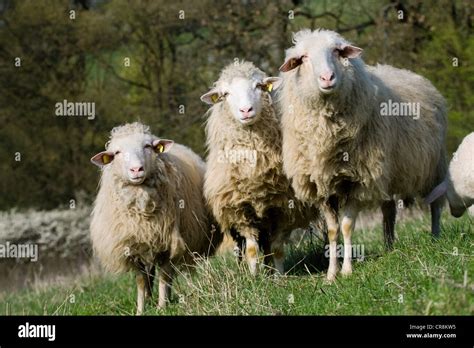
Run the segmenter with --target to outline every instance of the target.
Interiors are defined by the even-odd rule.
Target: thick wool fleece
[[[365,66],[361,58],[353,59],[344,69],[343,83],[334,95],[321,95],[307,103],[300,96],[301,91],[313,86],[301,86],[298,82],[298,68],[282,74],[284,81],[279,96],[282,115],[283,149],[284,170],[291,180],[297,197],[306,202],[321,203],[333,195],[357,202],[360,207],[378,206],[381,201],[390,199],[395,193],[405,198],[426,194],[446,176],[445,146],[446,124],[446,108],[444,99],[428,80],[409,71],[385,65]],[[420,103],[420,119],[408,117],[380,116],[381,104],[387,101]],[[295,37],[295,41],[311,39],[315,32],[305,31]]]
[[[281,133],[278,120],[272,107],[270,95],[266,93],[261,95],[263,104],[260,118],[251,126],[243,126],[234,118],[225,102],[218,103],[209,110],[206,129],[209,154],[207,162],[208,168],[205,179],[204,192],[215,216],[223,231],[237,230],[243,237],[267,238],[271,241],[278,239],[285,240],[293,228],[308,226],[309,220],[316,217],[317,212],[305,206],[295,198],[293,190],[283,172],[281,150]],[[216,84],[225,80],[229,81],[236,77],[251,78],[255,76],[265,77],[251,62],[238,65],[230,65],[224,70]],[[252,152],[256,154],[256,163],[234,163],[225,157],[229,151]],[[255,234],[255,229],[248,229],[249,226],[260,230],[260,235],[247,236],[248,233]]]
[[[121,179],[112,163],[104,167],[101,178],[99,191],[94,206],[91,224],[91,236],[95,253],[108,271],[115,272],[122,272],[135,269],[141,265],[152,265],[165,259],[177,264],[183,262],[191,262],[193,254],[204,255],[213,252],[221,238],[220,233],[216,233],[210,213],[207,209],[202,193],[205,165],[201,159],[187,147],[175,144],[169,152],[161,154],[154,163],[153,171],[142,185],[131,185]],[[113,130],[110,142],[117,136],[139,136],[149,132],[148,127],[131,124]]]

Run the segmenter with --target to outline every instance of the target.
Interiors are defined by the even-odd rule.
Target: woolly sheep
[[[136,282],[138,291],[137,306],[137,314],[142,314],[147,297],[151,297],[156,264],[158,265],[159,291],[158,308],[164,307],[169,300],[174,270],[174,265],[192,262],[195,255],[206,255],[212,253],[220,238],[220,233],[214,233],[211,224],[210,214],[206,208],[202,191],[205,168],[203,161],[191,150],[170,140],[160,139],[150,133],[149,127],[139,123],[132,123],[116,127],[111,132],[110,140],[106,145],[106,151],[101,152],[91,158],[91,162],[102,168],[98,194],[95,201],[90,228],[94,251],[107,271],[117,273],[132,270],[137,272]]]
[[[446,122],[446,108],[444,99],[428,80],[411,72],[386,65],[366,66],[360,57],[362,50],[352,45],[337,33],[326,30],[302,30],[294,35],[293,46],[287,50],[285,62],[280,68],[283,79],[279,100],[282,112],[283,153],[284,169],[291,181],[297,197],[302,200],[320,205],[327,222],[330,254],[330,263],[327,276],[332,281],[337,273],[336,243],[339,226],[338,210],[342,210],[341,228],[344,239],[344,260],[341,273],[346,275],[352,273],[351,258],[351,236],[359,210],[381,206],[386,244],[390,247],[393,241],[396,212],[394,194],[404,200],[412,200],[415,195],[427,195],[446,175],[445,145]],[[431,204],[433,236],[439,235],[439,220],[443,200],[439,198]]]
[[[467,208],[474,204],[474,132],[468,135],[463,139],[450,163],[448,175],[442,183],[436,187],[430,195],[426,198],[426,202],[430,203],[445,194],[447,195],[451,213],[454,217],[459,217],[464,214]]]
[[[251,274],[255,274],[258,270],[259,248],[264,249],[264,262],[268,264],[272,254],[275,268],[280,273],[284,273],[284,245],[293,228],[307,226],[311,210],[295,200],[294,193],[288,180],[283,173],[281,151],[281,133],[270,95],[271,90],[278,87],[281,79],[267,76],[251,62],[236,62],[225,67],[211,90],[202,96],[201,100],[213,106],[209,109],[206,129],[208,153],[207,163],[208,167],[205,178],[204,193],[222,230],[232,234],[242,247],[244,240],[247,260]]]

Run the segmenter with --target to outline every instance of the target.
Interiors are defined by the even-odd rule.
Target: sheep
[[[337,235],[340,225],[344,240],[344,258],[341,275],[352,274],[351,255],[351,238],[358,212],[365,209],[381,206],[383,214],[383,223],[386,246],[392,248],[396,211],[394,195],[407,202],[419,195],[423,196],[444,179],[447,169],[445,156],[446,118],[446,104],[442,96],[428,80],[412,72],[386,65],[366,66],[360,57],[362,49],[351,44],[335,32],[321,29],[313,31],[305,29],[295,34],[293,40],[294,46],[287,50],[285,62],[280,68],[283,81],[278,98],[282,114],[283,154],[284,170],[290,179],[297,198],[320,206],[328,227],[330,259],[327,277],[329,281],[334,280],[337,272],[336,245]],[[432,232],[434,236],[439,236],[439,222],[443,198],[431,202]],[[340,224],[339,211],[343,211]]]
[[[455,217],[461,217],[467,209],[474,204],[474,131],[463,139],[451,161],[449,167],[449,171],[447,176],[444,181],[435,188],[425,200],[428,204],[434,201],[446,193],[449,203],[451,214]]]
[[[264,262],[269,265],[272,254],[275,269],[280,274],[284,273],[284,244],[294,228],[307,226],[310,218],[315,217],[314,209],[295,200],[294,193],[288,180],[283,173],[281,150],[281,133],[278,120],[272,105],[270,92],[278,87],[280,79],[276,77],[268,77],[251,62],[242,61],[233,63],[225,67],[211,90],[201,96],[201,100],[213,106],[207,112],[206,130],[208,154],[204,188],[204,194],[222,230],[232,235],[238,241],[241,251],[245,242],[245,252],[251,275],[257,274],[260,248],[264,253]]]
[[[169,301],[174,270],[175,265],[191,263],[197,255],[210,255],[218,245],[222,236],[215,226],[213,230],[211,214],[206,205],[202,193],[205,165],[201,158],[188,148],[169,140],[159,138],[151,134],[148,126],[136,122],[113,128],[105,150],[92,157],[91,162],[102,169],[98,193],[94,205],[90,227],[93,250],[107,271],[114,273],[126,272],[131,270],[137,272],[136,280],[138,292],[137,301],[137,314],[142,314],[146,299],[151,297],[156,264],[158,265],[159,291],[158,308],[164,308]]]

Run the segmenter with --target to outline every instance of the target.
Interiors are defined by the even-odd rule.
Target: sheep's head
[[[113,129],[111,138],[106,147],[106,151],[100,152],[91,158],[91,162],[99,167],[110,166],[110,169],[119,177],[130,184],[138,185],[143,183],[155,168],[157,159],[161,153],[167,152],[173,146],[173,141],[164,139],[159,139],[148,132],[136,132],[128,133],[120,129],[129,126],[127,125],[119,127]]]
[[[293,40],[294,46],[290,48],[286,51],[286,58],[284,64],[280,67],[280,71],[287,74],[295,74],[301,95],[304,97],[313,97],[316,95],[327,95],[335,93],[346,81],[347,77],[344,73],[350,66],[354,60],[360,56],[362,49],[352,45],[335,32],[324,30],[304,30],[295,34]]]
[[[201,97],[202,101],[211,105],[221,103],[226,103],[228,108],[235,119],[243,125],[250,125],[255,123],[258,119],[262,110],[264,94],[269,93],[280,85],[281,78],[276,77],[265,77],[264,73],[249,62],[232,64],[224,69],[220,78],[212,89]]]

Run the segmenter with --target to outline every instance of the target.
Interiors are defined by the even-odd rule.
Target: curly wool
[[[309,225],[309,209],[296,200],[289,182],[283,173],[281,151],[281,134],[278,120],[272,107],[270,94],[264,93],[262,97],[262,110],[258,120],[249,127],[243,126],[233,117],[226,102],[216,104],[209,110],[206,128],[208,153],[204,193],[216,219],[224,231],[229,231],[234,227],[244,237],[252,237],[245,234],[249,231],[244,227],[249,225],[263,231],[273,231],[272,226],[278,226],[278,231]],[[253,78],[257,75],[260,80],[266,76],[251,63],[247,62],[238,65],[230,65],[224,69],[216,85],[225,80],[229,82],[235,77]],[[227,151],[256,151],[256,160],[255,165],[229,162],[222,157]],[[271,235],[272,239],[282,237],[281,235]],[[258,240],[258,236],[252,236]]]
[[[428,80],[409,71],[385,65],[365,66],[360,58],[350,60],[344,71],[344,82],[336,94],[314,99],[309,103],[300,98],[301,89],[311,86],[299,86],[297,69],[283,74],[284,83],[280,91],[279,98],[282,112],[283,154],[284,168],[291,181],[297,195],[302,201],[321,203],[333,195],[356,201],[363,206],[374,206],[396,194],[404,198],[412,197],[417,194],[425,195],[444,178],[446,171],[444,142],[446,131],[446,107],[444,99]],[[381,117],[380,112],[381,103],[390,99],[394,102],[415,102],[420,104],[420,118],[416,120],[408,117]],[[320,32],[303,31],[295,36],[295,42],[311,39]],[[341,39],[338,34],[330,32]]]
[[[192,261],[194,254],[204,255],[213,251],[220,239],[219,233],[214,233],[209,211],[206,207],[202,193],[205,165],[201,159],[187,147],[177,144],[167,153],[163,153],[154,163],[155,167],[149,178],[141,185],[130,185],[115,174],[113,166],[105,166],[102,172],[99,191],[94,205],[91,224],[91,235],[94,251],[106,269],[113,273],[124,272],[139,267],[139,264],[152,265],[164,258],[171,260],[175,264]],[[113,129],[111,135],[111,143],[118,136],[134,136],[142,134],[150,134],[148,127],[137,123]]]

